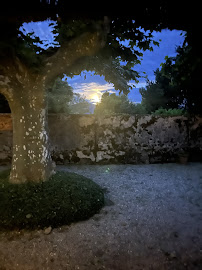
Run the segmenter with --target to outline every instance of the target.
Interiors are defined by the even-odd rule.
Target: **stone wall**
[[[49,117],[49,129],[51,144],[52,155],[57,164],[80,163],[131,163],[135,164],[165,162],[175,162],[178,155],[182,150],[189,150],[191,160],[198,161],[202,159],[202,118],[189,119],[181,116],[177,117],[157,117],[149,115],[141,116],[122,115],[97,117],[93,115],[70,115],[60,114],[56,115],[52,114]],[[11,162],[12,136],[12,124],[10,115],[0,115],[0,164],[6,164]]]

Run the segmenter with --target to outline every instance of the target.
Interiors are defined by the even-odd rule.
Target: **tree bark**
[[[15,183],[21,183],[29,181],[38,182],[47,180],[54,172],[49,147],[48,133],[46,109],[46,96],[44,79],[41,75],[29,74],[23,78],[17,74],[18,81],[15,85],[15,91],[10,90],[12,93],[12,98],[7,96],[8,101],[11,109],[13,125],[13,152],[12,165],[10,177],[10,182]]]
[[[13,125],[13,152],[12,165],[10,177],[10,182],[15,183],[32,182],[39,182],[47,180],[54,172],[53,163],[51,159],[48,135],[46,101],[46,89],[56,78],[67,70],[81,57],[94,55],[98,50],[104,46],[103,40],[106,31],[100,30],[94,32],[84,33],[71,41],[63,44],[56,53],[43,62],[40,70],[40,74],[28,68],[15,56],[2,62],[0,66],[0,92],[5,95],[9,103],[12,115]]]
[[[14,183],[21,183],[27,181],[31,181],[38,182],[47,180],[53,172],[52,162],[49,147],[48,133],[46,109],[46,99],[45,86],[41,76],[34,76],[28,79],[26,84],[23,87],[22,91],[15,91],[14,96],[14,101],[11,105],[11,109],[13,120],[13,151],[12,168],[10,177],[10,181]]]

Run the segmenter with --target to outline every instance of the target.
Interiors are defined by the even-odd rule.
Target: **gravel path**
[[[106,190],[106,205],[99,214],[93,216],[90,220],[55,229],[47,236],[44,231],[24,232],[16,232],[0,235],[0,270],[71,270],[75,269],[90,270],[130,270],[152,269],[159,270],[202,269],[202,163],[191,163],[187,165],[171,164],[145,165],[73,165],[66,167],[59,165],[59,169],[75,172],[91,178]]]

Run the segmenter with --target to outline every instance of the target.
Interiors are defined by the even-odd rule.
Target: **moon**
[[[92,102],[95,103],[99,103],[100,101],[100,96],[99,98],[98,94],[93,94],[91,100],[92,98]]]

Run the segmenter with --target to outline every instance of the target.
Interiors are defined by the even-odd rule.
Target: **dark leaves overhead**
[[[125,18],[116,17],[111,20],[109,19],[108,25],[109,29],[106,38],[105,46],[95,55],[90,57],[85,57],[77,61],[67,72],[72,76],[79,73],[84,69],[93,71],[97,74],[105,76],[106,81],[113,83],[116,90],[121,92],[128,93],[130,88],[128,83],[131,79],[137,81],[139,74],[132,69],[135,65],[140,63],[144,50],[152,50],[152,45],[158,45],[158,42],[153,40],[151,31],[144,31],[140,26],[136,24],[134,19],[125,17]],[[45,46],[41,47],[42,42],[39,38],[36,33],[32,32],[25,35],[26,31],[20,31],[20,25],[17,26],[16,36],[12,36],[12,39],[8,39],[6,43],[12,44],[14,54],[18,56],[28,67],[40,72],[40,69],[45,59],[50,56],[56,53],[59,47],[51,47],[47,49]],[[93,32],[103,30],[103,20],[96,20],[84,18],[84,19],[70,19],[64,23],[58,20],[56,24],[52,24],[53,28],[53,34],[55,34],[55,41],[61,46],[66,43],[70,42],[79,36],[86,32]]]
[[[138,73],[132,69],[135,65],[140,63],[144,50],[152,50],[151,44],[158,45],[158,42],[153,40],[153,37],[151,31],[146,31],[136,24],[133,18],[125,19],[117,17],[109,22],[109,28],[110,30],[107,36],[105,45],[96,55],[92,57],[79,59],[71,68],[68,75],[71,76],[78,74],[83,70],[94,71],[96,74],[104,76],[106,81],[113,83],[116,90],[121,92],[128,93],[131,87],[127,84],[131,80],[135,80],[136,82],[139,77]],[[96,22],[92,20],[70,20],[66,24],[59,22],[53,32],[58,34],[57,40],[61,45],[65,42],[70,42],[75,37],[86,31],[94,31],[100,27],[101,29],[103,21]]]
[[[98,31],[103,28],[104,15],[107,15],[109,23],[108,27],[109,31],[106,38],[106,45],[100,50],[98,54],[90,58],[84,58],[79,60],[68,72],[72,76],[85,69],[94,71],[97,74],[104,75],[107,81],[114,83],[115,88],[126,93],[129,91],[128,81],[138,79],[138,73],[131,69],[136,65],[140,63],[142,55],[145,50],[152,50],[154,46],[158,45],[158,40],[153,40],[152,33],[153,30],[159,31],[164,28],[174,29],[175,28],[188,31],[187,37],[187,41],[193,43],[193,36],[195,32],[192,31],[195,25],[192,20],[187,20],[191,15],[191,10],[185,5],[180,7],[180,10],[169,1],[142,2],[138,3],[129,15],[123,15],[123,11],[115,14],[106,11],[97,13],[84,11],[75,13],[70,11],[69,2],[64,0],[50,1],[43,0],[33,1],[35,0],[25,1],[16,1],[12,9],[10,8],[4,9],[4,13],[0,13],[0,24],[1,36],[0,49],[4,49],[2,55],[4,55],[7,47],[12,54],[16,54],[29,66],[39,70],[44,60],[49,56],[56,53],[59,48],[39,48],[37,44],[41,42],[39,38],[30,34],[26,36],[19,32],[19,28],[23,22],[42,20],[49,18],[58,22],[53,31],[58,34],[57,41],[61,45],[66,42],[69,42],[77,36],[87,31]]]

